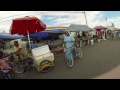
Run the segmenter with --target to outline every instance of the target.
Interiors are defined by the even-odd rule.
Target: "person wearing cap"
[[[23,60],[28,58],[28,53],[26,48],[22,45],[17,42],[19,41],[14,41],[14,49],[15,51],[10,53],[17,55],[21,55],[21,57]]]

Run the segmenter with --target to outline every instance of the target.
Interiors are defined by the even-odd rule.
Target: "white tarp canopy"
[[[86,25],[80,25],[76,24],[72,24],[64,31],[92,31],[94,30]]]
[[[110,26],[107,28],[110,30],[114,30],[114,27]]]

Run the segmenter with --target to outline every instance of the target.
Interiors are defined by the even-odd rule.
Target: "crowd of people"
[[[108,30],[105,32],[103,31],[99,31],[98,34],[94,35],[95,34],[91,34],[88,32],[82,32],[82,34],[79,33],[81,32],[76,32],[76,36],[74,37],[71,35],[69,31],[65,31],[64,35],[65,33],[65,35],[63,39],[64,45],[65,48],[69,48],[76,45],[77,42],[80,48],[83,44],[84,45],[90,44],[90,40],[93,40],[95,42],[96,39],[102,39],[106,40],[108,37],[112,37],[114,40],[116,37],[120,38],[120,31],[116,31]],[[35,39],[31,45],[31,48],[30,47],[29,43],[26,44],[26,46],[24,46],[18,43],[18,41],[14,41],[14,52],[12,52],[8,54],[7,54],[1,49],[4,49],[4,47],[3,47],[5,43],[1,41],[0,46],[1,50],[0,51],[0,70],[8,69],[12,69],[12,65],[11,64],[13,63],[9,62],[9,61],[8,57],[12,55],[15,55],[15,59],[18,59],[19,54],[20,55],[23,61],[24,60],[28,58],[29,58],[29,54],[32,47],[33,48],[39,47],[36,44],[36,42],[39,40]],[[72,48],[76,49],[76,47],[74,47]],[[33,61],[30,62],[33,63]]]

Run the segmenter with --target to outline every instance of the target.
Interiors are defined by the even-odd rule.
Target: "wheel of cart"
[[[46,46],[42,46],[37,48],[32,49],[32,55],[34,60],[35,66],[37,70],[38,71],[47,73],[46,72],[52,71],[51,70],[54,65],[54,54],[50,52],[49,47],[48,45],[44,45]]]

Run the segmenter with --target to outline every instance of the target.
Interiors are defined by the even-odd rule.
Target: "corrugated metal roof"
[[[82,25],[72,24],[65,30],[70,31],[92,31],[94,30],[86,25]]]

